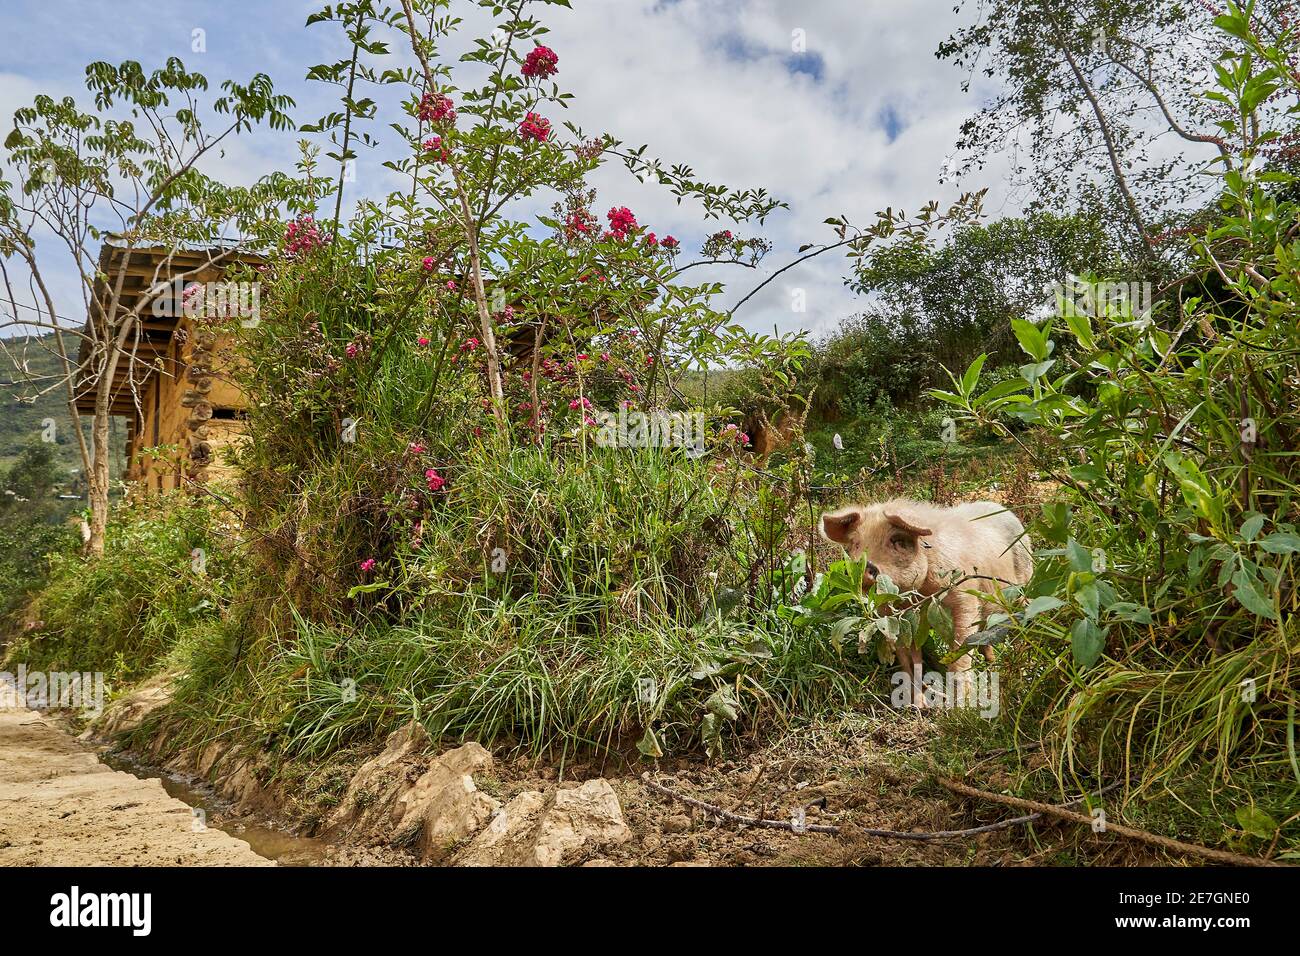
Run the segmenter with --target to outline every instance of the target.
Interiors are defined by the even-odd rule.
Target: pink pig
[[[902,590],[930,596],[961,580],[939,600],[952,615],[955,645],[966,641],[997,607],[971,591],[995,595],[1003,586],[1027,584],[1032,574],[1032,550],[1020,520],[1002,504],[980,500],[948,508],[902,498],[872,505],[847,507],[822,516],[822,535],[843,546],[851,558],[869,557],[863,586],[871,586],[878,575],[885,574]],[[896,660],[911,679],[912,704],[920,709],[925,706],[920,677],[922,667],[921,650],[895,646]],[[959,681],[969,682],[970,654],[964,655],[951,665]],[[992,661],[992,648],[984,645],[985,658]]]

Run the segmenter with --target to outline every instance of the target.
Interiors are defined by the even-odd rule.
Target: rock
[[[228,749],[226,745],[219,741],[214,741],[206,746],[200,753],[194,765],[194,772],[201,778],[208,779],[213,771]]]
[[[419,778],[411,788],[397,798],[393,814],[398,837],[418,827],[417,846],[426,861],[441,862],[456,844],[478,833],[501,806],[500,802],[477,789],[472,776],[475,771],[489,769],[493,763],[492,755],[477,743],[469,743],[445,753],[431,761],[428,771]]]
[[[326,820],[324,833],[329,837],[344,832],[371,832],[387,837],[397,800],[411,788],[424,769],[423,754],[431,742],[422,725],[413,721],[388,736],[383,752],[362,765],[353,776],[343,799]]]
[[[684,842],[669,847],[666,856],[667,860],[670,864],[693,860],[696,854],[696,849],[694,845],[688,842]]]
[[[679,814],[668,817],[664,819],[661,825],[662,831],[666,833],[681,833],[689,831],[691,828],[692,822],[689,816],[683,814]]]
[[[90,724],[80,736],[81,740],[106,742],[121,735],[138,729],[150,715],[167,705],[172,699],[174,682],[177,676],[176,672],[163,672],[142,683],[130,693],[116,699],[105,708],[103,713]]]
[[[574,862],[585,851],[625,842],[632,836],[623,819],[617,796],[607,781],[601,778],[588,781],[575,788],[554,791],[548,795],[537,791],[524,791],[499,810],[489,824],[457,857],[455,864],[465,866],[556,866]]]

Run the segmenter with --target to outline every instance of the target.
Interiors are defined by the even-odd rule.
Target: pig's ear
[[[891,525],[918,537],[928,536],[934,533],[932,529],[916,525],[904,517],[894,513],[885,512],[885,517]]]
[[[861,521],[862,514],[860,509],[852,508],[840,512],[825,514],[822,519],[822,530],[825,537],[830,540],[843,545],[847,544],[851,534]]]

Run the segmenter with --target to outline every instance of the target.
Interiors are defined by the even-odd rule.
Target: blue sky
[[[961,93],[962,73],[935,58],[935,47],[963,22],[946,0],[575,0],[572,10],[539,7],[560,58],[560,81],[577,96],[568,117],[590,132],[606,131],[667,161],[690,163],[703,179],[739,187],[762,186],[791,204],[763,230],[775,247],[759,272],[722,273],[731,302],[796,254],[799,245],[830,239],[824,219],[839,214],[864,223],[885,206],[913,209],[929,199],[951,200],[959,189],[937,183],[961,123],[991,90]],[[265,72],[299,104],[295,119],[307,123],[332,106],[332,90],[302,79],[309,66],[342,56],[342,39],[331,26],[303,27],[316,2],[213,0],[6,0],[0,7],[0,35],[9,38],[0,57],[0,113],[7,129],[13,110],[40,92],[73,96],[85,104],[84,67],[89,61],[135,59],[150,68],[175,55],[213,82]],[[827,256],[784,275],[748,305],[739,317],[752,327],[825,331],[860,305],[842,284],[845,261]],[[598,208],[628,204],[654,231],[697,244],[707,229],[697,211],[611,167],[597,175]],[[259,132],[232,145],[220,162],[220,175],[244,183],[294,162],[297,135]],[[380,152],[363,158],[347,199],[383,195],[392,187]],[[1016,211],[1002,183],[1005,166],[993,162],[968,188],[991,187],[988,209],[996,215]],[[78,309],[74,275],[58,276],[60,308]],[[801,289],[807,311],[792,311]]]

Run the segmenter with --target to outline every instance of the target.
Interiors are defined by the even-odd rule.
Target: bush
[[[1138,794],[1200,791],[1197,811],[1214,837],[1262,847],[1282,837],[1300,851],[1300,827],[1293,804],[1300,773],[1295,741],[1300,672],[1297,666],[1296,563],[1300,550],[1300,461],[1294,453],[1300,428],[1300,384],[1294,372],[1300,332],[1295,316],[1300,247],[1294,239],[1298,205],[1288,194],[1296,178],[1280,171],[1257,180],[1240,172],[1275,134],[1266,129],[1242,135],[1242,152],[1224,164],[1219,218],[1193,241],[1200,279],[1226,279],[1222,299],[1166,300],[1151,316],[1135,315],[1131,303],[1110,301],[1094,315],[1069,307],[1044,324],[1016,323],[1017,338],[1030,360],[1030,383],[1009,381],[976,394],[979,361],[942,398],[988,428],[1009,414],[1049,432],[1063,445],[1068,471],[1046,462],[1068,489],[1064,501],[1047,506],[1036,532],[1047,543],[1030,590],[1024,637],[1040,653],[1038,682],[1027,712],[1042,712],[1061,781],[1089,771],[1105,779],[1133,776]],[[1218,21],[1251,51],[1226,53],[1216,96],[1240,106],[1262,89],[1295,97],[1298,85],[1282,51],[1254,39],[1247,16],[1234,8]],[[1062,373],[1051,357],[1060,332],[1075,340],[1078,360]]]
[[[94,561],[67,552],[53,555],[49,578],[32,603],[29,614],[39,625],[11,643],[7,659],[41,670],[104,671],[109,682],[128,683],[151,674],[186,630],[219,618],[230,597],[237,564],[223,516],[202,502],[181,498],[162,498],[118,507],[104,556]]]

